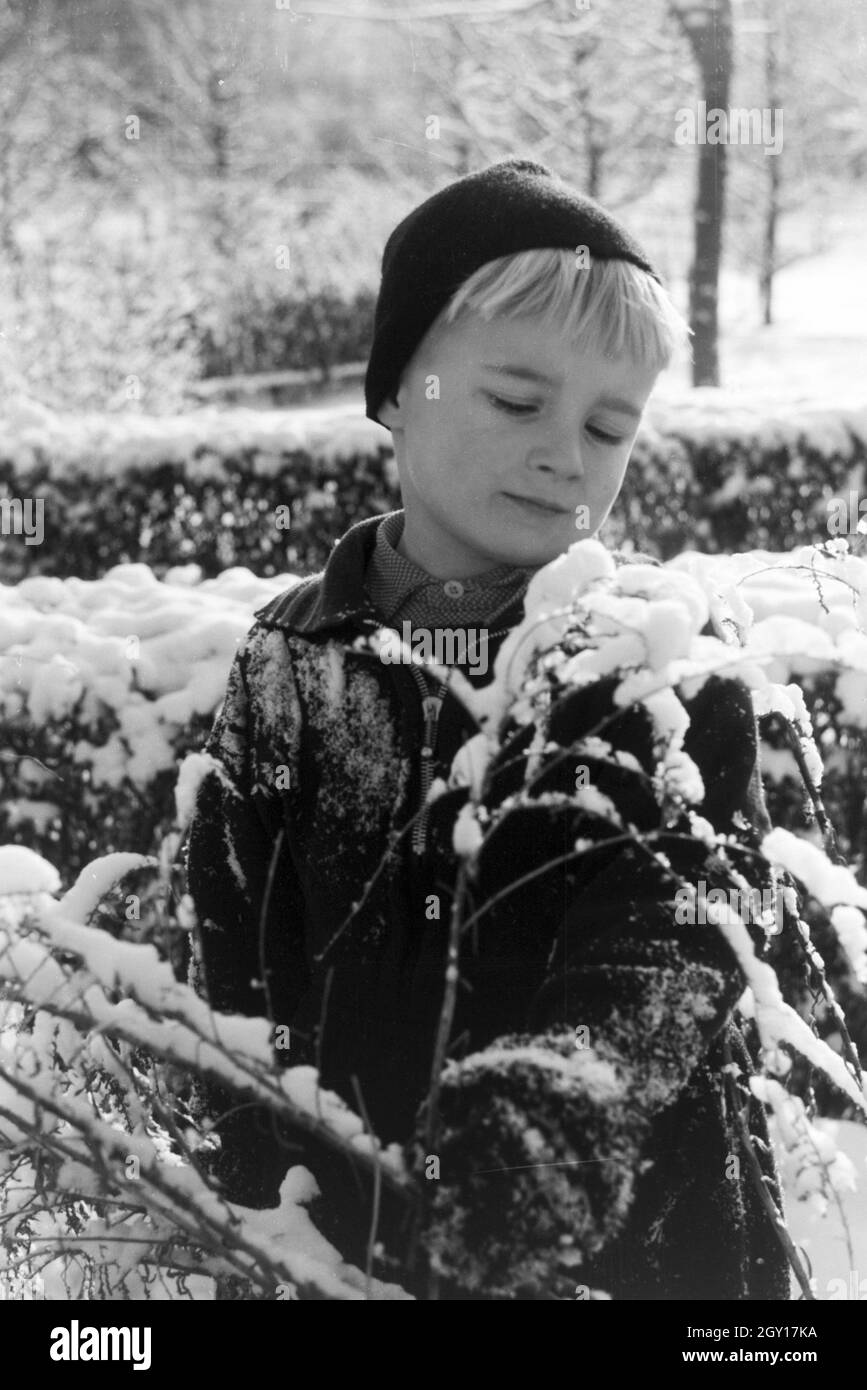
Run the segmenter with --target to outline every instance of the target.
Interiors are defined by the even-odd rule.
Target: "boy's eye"
[[[537,403],[533,402],[511,400],[493,393],[487,392],[487,398],[496,408],[514,416],[522,416],[536,411],[539,407]],[[597,426],[589,425],[586,429],[590,435],[606,445],[615,446],[623,442],[625,435],[604,430]]]
[[[588,433],[602,442],[607,444],[614,445],[621,443],[624,436],[605,431],[595,426],[587,426]]]
[[[488,399],[498,408],[510,414],[521,415],[534,411],[537,407],[533,402],[521,402],[508,400],[492,393],[488,393]]]

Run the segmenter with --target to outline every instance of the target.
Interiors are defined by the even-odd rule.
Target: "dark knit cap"
[[[627,260],[659,279],[656,272],[633,237],[593,199],[577,193],[545,166],[526,159],[510,158],[457,180],[426,199],[399,223],[388,238],[383,255],[381,284],[375,312],[374,337],[365,380],[366,415],[375,421],[382,401],[397,388],[401,372],[435,319],[462,283],[484,264],[508,255],[534,248],[587,246],[590,258]]]

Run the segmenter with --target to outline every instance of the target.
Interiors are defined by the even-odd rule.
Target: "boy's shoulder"
[[[316,574],[299,579],[254,613],[258,625],[307,636],[340,628],[356,619],[370,614],[371,606],[364,582],[368,562],[382,516],[375,516],[355,523],[335,544],[323,569]]]
[[[253,612],[257,628],[268,629],[297,627],[303,630],[311,619],[321,598],[324,570],[311,576],[300,577],[260,608]]]

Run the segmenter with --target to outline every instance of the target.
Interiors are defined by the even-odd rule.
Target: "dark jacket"
[[[621,845],[536,878],[483,915],[465,946],[450,1057],[466,1061],[448,1072],[442,1098],[441,1171],[429,1228],[437,1266],[456,1297],[564,1297],[564,1277],[545,1276],[548,1256],[572,1248],[571,1282],[603,1289],[616,1298],[788,1298],[786,1263],[752,1185],[721,1067],[728,1058],[750,1073],[749,1046],[731,1018],[744,979],[716,929],[673,925],[672,884],[663,871]],[[354,525],[336,546],[322,574],[300,582],[263,608],[234,661],[224,702],[206,747],[225,766],[228,780],[209,775],[201,785],[188,846],[188,885],[201,922],[200,947],[208,998],[217,1010],[265,1015],[291,1029],[290,1063],[316,1062],[323,1085],[364,1111],[381,1140],[410,1144],[428,1085],[442,996],[449,913],[456,870],[451,828],[467,791],[448,791],[409,829],[433,772],[446,777],[454,753],[476,729],[461,703],[446,694],[437,727],[425,722],[418,673],[352,646],[359,635],[381,624],[364,593],[364,574],[379,517]],[[756,726],[747,690],[736,682],[712,678],[687,706],[693,719],[685,746],[701,769],[708,795],[698,811],[722,830],[734,830],[741,814],[761,830],[768,829],[758,774]],[[511,813],[480,862],[473,907],[575,842],[611,828],[550,797]],[[272,1206],[288,1164],[306,1159],[244,1111],[223,1123],[220,1174],[234,1200]],[[591,777],[638,829],[660,829],[660,810],[641,776],[600,762]],[[611,681],[567,701],[551,734],[563,747],[611,713]],[[653,769],[653,743],[641,713],[623,712],[605,736]],[[747,1106],[769,1192],[780,1201],[760,1106]],[[487,803],[491,809],[520,787],[516,764],[504,757]],[[703,871],[700,858],[673,844],[668,857],[690,882]],[[519,601],[490,637],[489,670],[503,634],[523,616]],[[569,791],[561,766],[539,789]],[[510,1179],[481,1177],[505,1155]],[[583,1025],[591,1055],[577,1059],[574,1038]],[[419,752],[436,737],[435,762]]]

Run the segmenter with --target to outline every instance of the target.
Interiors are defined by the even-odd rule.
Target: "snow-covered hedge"
[[[289,411],[203,410],[176,417],[55,415],[27,401],[8,405],[0,421],[0,496],[44,502],[44,542],[28,545],[23,535],[9,535],[0,552],[0,579],[13,580],[32,573],[97,577],[118,562],[147,561],[159,575],[182,560],[195,561],[207,576],[240,564],[262,574],[313,572],[323,564],[335,539],[360,517],[400,506],[390,435],[384,429],[345,407]],[[867,409],[795,409],[783,414],[703,389],[680,402],[654,405],[638,439],[626,481],[603,537],[610,544],[629,542],[664,559],[696,543],[707,552],[764,548],[783,551],[793,543],[828,539],[827,499],[864,488],[867,453]]]
[[[702,388],[677,401],[655,404],[648,413],[648,442],[652,457],[628,471],[624,493],[630,513],[629,533],[638,541],[645,504],[653,510],[646,524],[652,551],[665,558],[696,544],[705,552],[726,552],[762,549],[782,552],[802,543],[821,543],[829,539],[829,499],[848,498],[852,489],[861,497],[867,494],[867,404],[821,408],[813,404],[771,405],[711,388]],[[666,459],[661,489],[646,493],[644,473],[653,485],[659,468],[657,457]],[[670,480],[678,483],[674,497],[666,493]]]
[[[175,417],[117,416],[61,417],[26,402],[0,424],[0,498],[43,499],[44,536],[41,544],[27,543],[24,534],[10,535],[0,549],[0,578],[8,581],[34,573],[95,579],[119,562],[147,562],[159,575],[182,561],[196,562],[209,577],[241,564],[267,576],[287,570],[309,574],[322,566],[336,537],[358,518],[400,505],[388,432],[371,421],[333,411],[202,410]]]
[[[123,850],[151,850],[172,818],[172,791],[180,759],[202,746],[222,698],[235,647],[251,625],[254,610],[294,582],[290,574],[261,580],[244,569],[228,569],[214,579],[204,579],[196,566],[174,568],[160,581],[145,564],[118,565],[100,580],[35,576],[15,586],[0,586],[0,840],[24,842],[57,864],[67,884],[94,855]]]

